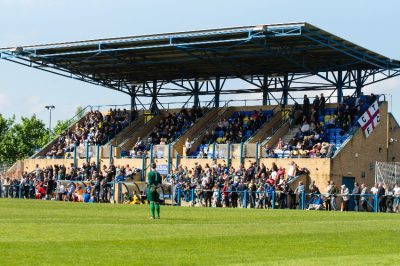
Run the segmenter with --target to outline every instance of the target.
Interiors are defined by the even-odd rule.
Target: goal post
[[[389,187],[393,188],[395,184],[399,184],[400,180],[400,162],[376,162],[375,165],[375,183],[381,183],[385,185],[387,187]]]

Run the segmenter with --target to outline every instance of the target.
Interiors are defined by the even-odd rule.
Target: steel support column
[[[131,100],[130,116],[130,120],[131,122],[136,119],[137,114],[136,110],[137,111],[136,94],[135,92],[134,94],[130,94]]]
[[[337,88],[337,99],[338,103],[342,103],[343,99],[343,71],[339,70],[338,72],[336,88]]]
[[[269,87],[268,80],[268,76],[266,75],[264,75],[263,78],[262,88],[263,98],[262,97],[263,101],[263,105],[269,105],[269,93],[268,89]]]
[[[158,113],[157,100],[157,81],[155,80],[154,79],[153,83],[151,95],[152,95],[152,98],[150,107],[151,113],[155,114]]]
[[[193,98],[194,102],[193,107],[199,107],[200,103],[199,105],[199,82],[196,80],[195,79],[193,93]]]
[[[136,93],[132,93],[134,94],[130,94],[131,102],[130,100],[131,106],[131,110],[134,111],[132,110],[137,110],[136,95]]]
[[[282,101],[283,106],[286,106],[288,103],[289,86],[288,75],[286,72],[284,76],[284,81],[282,90],[283,90],[282,97],[283,103]]]
[[[361,95],[362,91],[363,84],[362,83],[362,73],[361,69],[357,69],[356,72],[356,94],[358,98]]]
[[[220,101],[220,78],[218,77],[216,77],[215,84],[215,92],[214,103],[214,107],[219,107]]]

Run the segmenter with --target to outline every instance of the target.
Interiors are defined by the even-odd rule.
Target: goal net
[[[375,169],[375,182],[378,183],[378,182],[383,184],[387,186],[388,187],[394,187],[395,184],[399,184],[400,180],[400,163],[398,162],[376,162]]]

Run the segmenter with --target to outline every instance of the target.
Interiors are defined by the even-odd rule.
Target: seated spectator
[[[207,112],[207,108],[194,107],[189,111],[184,108],[181,109],[179,113],[168,114],[164,119],[163,118],[150,134],[151,139],[151,143],[156,145],[159,144],[163,145],[171,143],[181,136],[185,132],[200,118]],[[220,120],[219,126],[224,127],[224,121]]]
[[[308,135],[310,131],[310,126],[307,121],[308,120],[306,120],[301,127],[300,131],[301,129],[301,131],[304,135]]]
[[[315,193],[313,197],[310,201],[309,206],[307,209],[308,210],[324,210],[323,201],[320,195],[316,194]]]
[[[190,154],[193,142],[189,141],[189,138],[187,138],[185,142],[185,155],[189,155]]]
[[[279,138],[278,143],[276,149],[283,150],[285,146],[285,144],[282,138]]]
[[[144,151],[145,147],[144,141],[143,141],[141,137],[138,137],[138,138],[135,144],[134,145],[133,149],[134,153],[134,155],[137,155]]]
[[[115,110],[110,109],[105,116],[100,111],[90,111],[85,117],[83,122],[76,124],[74,128],[69,128],[59,136],[55,143],[46,154],[47,157],[61,157],[68,153],[73,151],[75,146],[85,146],[86,144],[93,145],[103,145],[129,124],[129,115],[127,110],[113,109]]]

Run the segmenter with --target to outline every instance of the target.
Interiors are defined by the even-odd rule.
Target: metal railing
[[[224,189],[220,187],[210,189],[183,187],[178,183],[166,182],[160,187],[159,192],[164,203],[179,206],[250,208],[283,209],[349,211],[382,212],[399,212],[400,203],[400,196],[390,195],[364,194],[324,194],[308,193],[304,191],[292,192],[277,191],[273,186],[267,187],[263,190],[254,190],[246,189],[238,190]],[[52,191],[44,190],[40,191],[32,182],[28,183],[18,182],[4,183],[4,179],[0,181],[0,198],[29,199],[49,199],[68,201],[93,202],[105,202],[128,203],[126,198],[135,195],[141,197],[141,202],[145,203],[146,193],[146,187],[141,191],[139,186],[135,181],[129,182],[120,179],[110,182],[96,183],[96,181],[82,180],[56,180]],[[170,174],[165,181],[174,181]],[[78,188],[82,191],[75,193]]]

